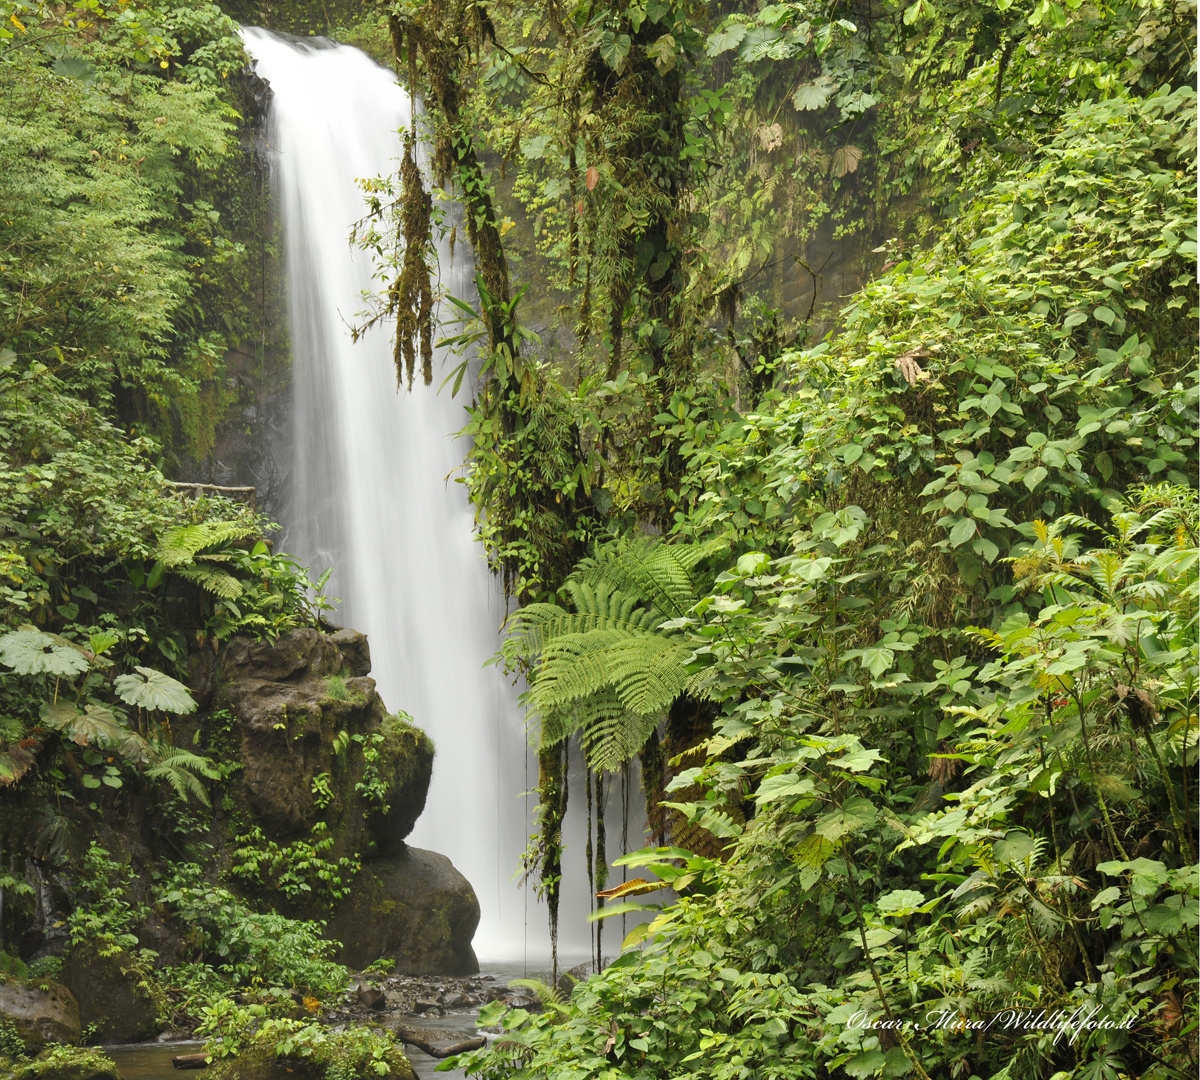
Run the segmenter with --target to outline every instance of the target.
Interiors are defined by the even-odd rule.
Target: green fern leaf
[[[242,521],[219,521],[172,528],[167,530],[160,539],[156,554],[157,559],[164,567],[173,568],[192,562],[198,553],[207,548],[215,547],[233,540],[245,539],[257,535],[259,531],[258,526]]]
[[[199,585],[206,590],[224,599],[238,599],[244,591],[241,583],[229,573],[216,567],[202,566],[189,566],[176,568],[176,573],[187,580]]]

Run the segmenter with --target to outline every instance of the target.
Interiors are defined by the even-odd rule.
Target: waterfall
[[[453,437],[466,421],[462,400],[436,390],[458,359],[438,349],[432,386],[397,389],[388,327],[377,327],[353,343],[349,329],[365,306],[364,292],[378,290],[370,254],[352,249],[347,238],[366,210],[359,179],[396,173],[401,146],[397,131],[410,120],[410,100],[392,74],[358,50],[319,39],[285,38],[257,28],[244,28],[245,45],[272,89],[268,125],[273,193],[283,224],[293,363],[293,453],[282,548],[299,556],[316,573],[333,566],[327,595],[341,598],[336,619],[368,634],[377,686],[388,708],[406,711],[434,740],[437,750],[427,806],[407,842],[447,855],[475,888],[482,911],[474,948],[481,959],[544,963],[549,950],[545,908],[510,883],[530,831],[537,766],[528,749],[516,691],[499,667],[483,667],[497,649],[506,605],[473,534],[474,517],[463,486],[452,481],[462,468],[466,446]],[[588,954],[581,782],[576,784],[569,820],[560,953],[581,960]],[[438,251],[443,285],[456,297],[472,295],[473,266],[461,243],[454,259],[445,245]],[[609,821],[618,820],[620,802],[614,789]],[[610,852],[617,855],[619,838],[610,836]]]

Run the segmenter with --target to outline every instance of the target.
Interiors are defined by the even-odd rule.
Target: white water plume
[[[484,961],[528,957],[530,964],[544,964],[549,952],[545,908],[511,882],[529,833],[537,766],[527,747],[516,691],[498,667],[482,666],[497,651],[504,601],[473,534],[473,514],[463,486],[455,483],[467,447],[453,436],[467,422],[461,399],[436,390],[459,358],[437,349],[432,387],[397,388],[388,328],[376,327],[354,343],[349,329],[364,306],[363,292],[373,288],[371,256],[347,243],[353,226],[366,212],[359,180],[396,172],[411,100],[392,74],[358,50],[319,39],[300,40],[248,27],[242,32],[258,72],[272,87],[268,124],[273,192],[283,221],[293,361],[294,445],[283,545],[317,572],[334,567],[327,594],[343,598],[336,619],[368,634],[377,686],[388,708],[404,710],[431,735],[438,750],[427,805],[408,842],[447,855],[475,887],[483,912],[474,947]],[[581,791],[575,791],[569,820],[560,952],[572,962],[587,956],[587,907]],[[474,269],[461,244],[455,259],[443,243],[439,255],[443,286],[454,296],[470,297]],[[609,822],[620,820],[620,802],[611,800]],[[610,835],[609,851],[619,853],[619,838]]]

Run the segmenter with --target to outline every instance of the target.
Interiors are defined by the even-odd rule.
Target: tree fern
[[[710,545],[678,547],[644,540],[607,545],[582,562],[563,588],[571,608],[546,603],[527,605],[510,618],[503,656],[509,668],[525,670],[531,687],[524,700],[541,725],[539,743],[544,749],[578,733],[592,769],[613,771],[636,755],[665,713],[689,684],[685,666],[691,650],[662,625],[669,619],[684,615],[696,602],[700,588],[694,568],[715,549]]]
[[[643,538],[607,544],[591,556],[581,560],[572,576],[575,583],[590,585],[605,584],[625,595],[633,596],[673,617],[683,616],[698,599],[698,584],[695,572],[696,565],[727,546],[721,541],[692,545],[667,545]]]
[[[232,575],[218,567],[203,565],[177,567],[175,572],[187,580],[224,599],[238,599],[244,591],[240,582]]]

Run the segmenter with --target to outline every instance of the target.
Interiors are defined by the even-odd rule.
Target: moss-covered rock
[[[314,778],[339,767],[336,738],[343,732],[350,736],[377,730],[387,713],[371,679],[360,673],[369,666],[369,653],[364,636],[348,630],[332,636],[307,627],[293,631],[273,641],[230,640],[218,660],[214,704],[233,713],[237,753],[243,767],[236,778],[239,800],[268,837],[285,840],[310,831],[320,814],[312,793]]]
[[[358,971],[382,957],[394,960],[400,973],[423,974],[472,974],[480,970],[471,943],[480,915],[479,903],[470,884],[443,855],[406,846],[401,853],[364,864],[351,893],[337,908],[328,926],[329,934],[343,945],[339,960]]]
[[[372,662],[366,637],[348,628],[329,634],[308,628],[295,630],[274,641],[231,640],[218,659],[214,704],[232,713],[232,732],[242,767],[235,780],[237,801],[270,840],[286,840],[305,834],[321,819],[338,838],[335,855],[353,855],[370,847],[372,840],[403,840],[423,809],[432,769],[433,746],[421,730],[388,714],[368,673]],[[332,804],[318,805],[312,786],[319,776],[333,796]]]
[[[142,1041],[154,1037],[159,1030],[159,1017],[166,1014],[167,1002],[161,988],[140,962],[123,951],[111,956],[101,956],[95,945],[84,944],[73,947],[64,960],[61,979],[77,1000],[79,1019],[83,1026],[95,1025],[94,1036],[102,1042],[114,1043]]]
[[[378,855],[393,855],[401,853],[406,839],[424,808],[432,772],[434,746],[424,731],[398,716],[387,716],[379,730],[383,737],[375,770],[384,785],[383,798],[388,808],[386,814],[373,805],[367,818],[368,839],[374,843],[374,853]]]
[[[215,1062],[205,1073],[206,1080],[272,1080],[285,1074],[300,1080],[327,1080],[331,1077],[357,1077],[386,1080],[417,1080],[412,1067],[400,1046],[389,1032],[364,1028],[354,1028],[342,1031],[309,1028],[290,1037],[293,1047],[292,1052],[277,1057],[276,1048],[279,1041],[289,1037],[278,1031],[255,1037],[235,1055]],[[379,1066],[387,1070],[380,1073]]]
[[[22,1042],[28,1054],[37,1054],[49,1043],[78,1043],[81,1032],[80,1008],[68,987],[59,983],[42,980],[26,980],[0,975],[0,1025],[13,1032]]]
[[[114,1062],[99,1050],[73,1047],[55,1047],[45,1051],[32,1061],[11,1064],[12,1071],[1,1073],[11,1080],[123,1080]]]

